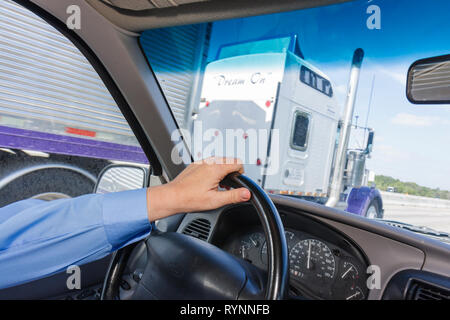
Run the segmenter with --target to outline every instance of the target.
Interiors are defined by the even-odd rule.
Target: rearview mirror
[[[370,154],[372,151],[373,147],[374,135],[374,131],[371,129],[369,129],[369,135],[368,133],[367,143],[365,151],[366,154]]]
[[[148,186],[149,169],[139,166],[125,165],[109,165],[100,174],[94,189],[94,193],[98,193],[102,194],[107,193],[138,189],[143,188]]]
[[[407,98],[411,103],[420,104],[450,104],[450,55],[445,55],[436,57],[418,60],[411,65],[408,71],[407,84]]]

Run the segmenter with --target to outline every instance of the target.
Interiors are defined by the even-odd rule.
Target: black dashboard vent
[[[410,286],[408,295],[411,300],[450,300],[450,290],[445,289],[419,281],[413,281]]]
[[[211,222],[206,219],[196,219],[192,221],[191,221],[184,229],[182,233],[188,235],[192,236],[199,239],[206,241],[208,239],[211,227]]]

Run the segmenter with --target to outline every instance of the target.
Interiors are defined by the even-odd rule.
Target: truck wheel
[[[35,198],[45,200],[49,200],[74,197],[93,192],[94,182],[78,173],[63,169],[44,169],[24,175],[12,181],[2,188],[0,195],[0,207],[21,200],[29,198]]]
[[[367,209],[365,215],[366,218],[372,219],[379,218],[377,219],[382,219],[382,213],[380,207],[379,209],[379,205],[378,201],[374,200],[372,200]]]

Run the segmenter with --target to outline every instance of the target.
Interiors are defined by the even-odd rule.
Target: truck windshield
[[[439,238],[450,231],[450,153],[447,147],[449,143],[450,105],[414,105],[406,97],[406,80],[409,67],[419,59],[450,54],[450,27],[445,13],[450,9],[450,1],[438,0],[425,4],[418,0],[355,1],[309,9],[147,31],[139,37],[142,48],[160,84],[183,135],[188,136],[189,146],[194,160],[216,155],[242,158],[247,175],[259,184],[269,193],[301,198],[371,219],[379,219],[409,230],[437,230],[441,232],[424,232]]]

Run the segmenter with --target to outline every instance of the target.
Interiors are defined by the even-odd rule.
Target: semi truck
[[[373,218],[383,218],[383,208],[381,194],[376,188],[365,185],[367,171],[364,164],[372,150],[374,131],[364,127],[365,148],[349,148],[349,142],[353,126],[352,121],[360,70],[364,54],[362,49],[355,50],[352,62],[346,102],[342,113],[334,95],[332,81],[322,72],[304,59],[295,34],[287,36],[223,45],[218,51],[217,58],[205,67],[199,106],[193,110],[192,131],[200,127],[202,131],[217,130],[214,136],[221,139],[233,130],[236,146],[232,145],[231,149],[224,148],[219,156],[235,156],[238,149],[245,150],[242,155],[246,173],[269,193],[290,195],[344,209],[352,213]],[[194,156],[201,157],[206,155],[194,150]],[[261,143],[260,137],[266,132],[267,138]],[[251,151],[257,143],[258,151]]]

